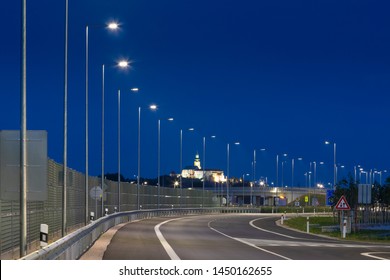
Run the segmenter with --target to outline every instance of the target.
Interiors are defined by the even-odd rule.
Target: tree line
[[[350,206],[353,210],[359,206],[358,199],[358,193],[359,189],[358,188],[359,182],[355,181],[353,177],[349,176],[350,177],[340,180],[336,186],[333,199],[333,207],[337,203],[341,196],[344,195]],[[382,185],[377,182],[372,184],[371,193],[371,205],[389,207],[390,205],[390,177],[388,177]]]

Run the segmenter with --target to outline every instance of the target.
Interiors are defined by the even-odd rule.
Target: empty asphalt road
[[[376,244],[336,240],[299,232],[277,225],[278,216],[266,214],[224,214],[220,215],[187,216],[183,217],[163,217],[144,220],[125,224],[115,232],[110,240],[99,258],[107,260],[236,260],[346,260],[390,259],[390,244]],[[98,240],[95,245],[99,244]]]

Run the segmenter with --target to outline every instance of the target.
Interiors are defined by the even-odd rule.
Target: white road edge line
[[[300,238],[295,237],[287,235],[286,235],[279,233],[271,231],[258,227],[254,225],[254,222],[258,220],[264,219],[266,218],[257,218],[259,219],[255,219],[251,221],[250,222],[249,224],[253,227],[259,230],[273,234],[281,236],[292,239],[302,239]]]
[[[155,232],[160,242],[171,259],[172,260],[181,260],[178,255],[177,255],[173,249],[166,240],[162,234],[159,227],[169,222],[176,220],[182,219],[184,218],[174,218],[176,219],[171,219],[163,222],[159,224],[154,227]]]
[[[389,252],[368,252],[366,253],[361,253],[361,255],[372,258],[380,260],[389,260],[386,258],[384,258],[376,256],[372,256],[371,254],[379,254],[383,253],[386,254]]]
[[[210,224],[215,220],[208,222],[208,227],[212,230],[224,236],[229,238],[247,245],[252,247],[258,250],[260,250],[267,253],[277,256],[286,260],[293,260],[289,258],[271,251],[264,249],[246,241],[242,240],[238,238],[233,237],[219,231],[212,227],[211,226]]]

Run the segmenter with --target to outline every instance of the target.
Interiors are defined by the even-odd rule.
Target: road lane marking
[[[261,248],[243,239],[236,238],[228,235],[212,227],[211,224],[211,223],[216,220],[213,220],[208,223],[208,227],[212,230],[224,236],[229,238],[247,245],[261,251],[271,254],[284,259],[289,260],[293,260],[289,258],[271,251]]]
[[[389,254],[390,256],[390,252],[368,252],[364,253],[361,253],[361,255],[372,258],[380,260],[390,260],[387,258],[383,258],[378,256],[374,256],[371,254]]]
[[[299,241],[292,241],[278,240],[260,239],[242,238],[242,240],[244,240],[255,245],[260,246],[279,246],[283,247],[298,246],[318,247],[347,248],[390,248],[389,246],[377,245],[358,244],[336,243],[319,242]],[[390,252],[387,253],[390,254]]]
[[[283,234],[261,228],[255,225],[254,226],[254,222],[258,220],[264,219],[266,218],[257,218],[259,219],[255,219],[251,221],[250,222],[249,224],[253,227],[259,230],[273,234],[288,238],[293,239],[302,239],[300,238],[299,238]]]
[[[179,256],[177,255],[173,249],[166,240],[162,234],[160,230],[160,226],[172,221],[177,220],[184,219],[182,218],[174,218],[176,219],[171,219],[163,222],[159,224],[154,227],[155,232],[160,242],[171,259],[172,260],[180,260]]]

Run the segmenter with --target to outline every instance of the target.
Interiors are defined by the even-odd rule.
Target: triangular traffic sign
[[[342,195],[337,203],[335,208],[338,210],[349,210],[351,209],[345,197],[343,196],[345,195]]]

